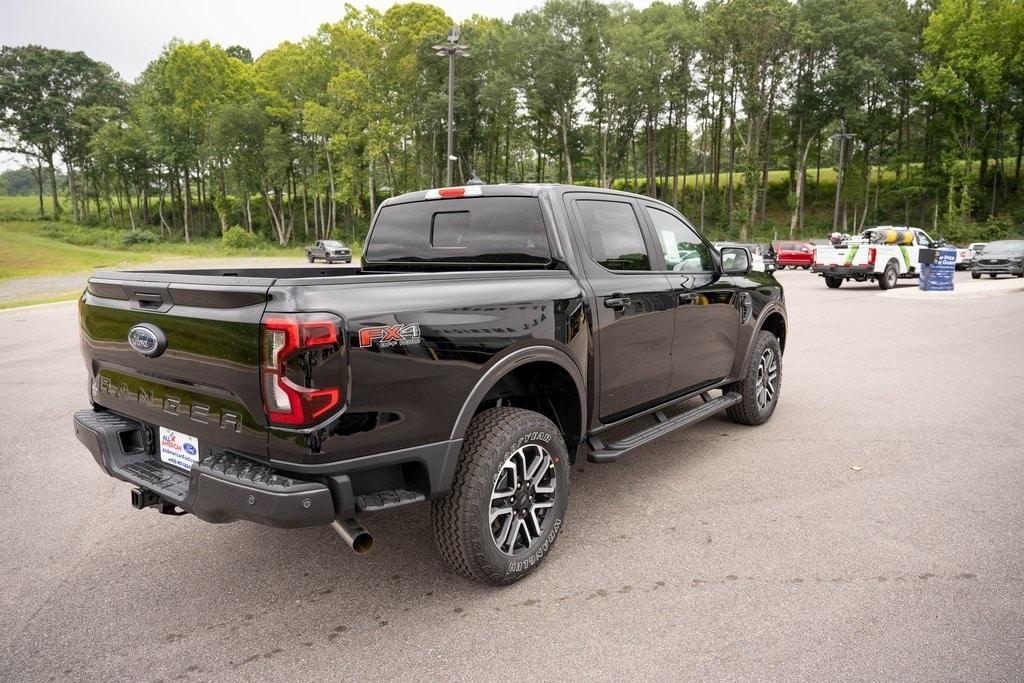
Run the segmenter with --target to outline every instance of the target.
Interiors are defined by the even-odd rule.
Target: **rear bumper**
[[[811,271],[826,277],[835,277],[861,279],[873,278],[877,275],[871,266],[856,266],[834,265],[814,264]]]
[[[425,470],[431,496],[445,493],[450,485],[461,441],[445,442],[397,453],[387,453],[355,459],[350,463],[336,463],[329,473],[296,475],[231,453],[223,452],[207,454],[187,472],[162,462],[151,443],[151,431],[139,422],[112,412],[89,409],[76,412],[73,417],[75,435],[88,449],[98,464],[111,476],[134,485],[153,494],[159,499],[213,524],[246,520],[270,526],[289,528],[327,524],[338,518],[350,518],[358,514],[423,500],[428,496],[422,492],[404,488],[393,477],[378,486],[366,487],[362,482],[378,480],[405,462],[415,462]]]

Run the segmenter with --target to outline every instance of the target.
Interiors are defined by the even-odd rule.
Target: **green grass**
[[[830,185],[834,188],[837,174],[836,169],[831,166],[817,168],[807,168],[806,183],[811,186],[818,182],[824,185]],[[679,176],[679,186],[691,189],[698,188],[703,184],[711,187],[712,179],[710,174],[691,173]],[[788,169],[777,169],[768,171],[768,184],[788,183],[790,176]],[[613,182],[613,187],[620,190],[623,184],[630,187],[634,178],[630,176],[626,178],[616,178]],[[882,181],[892,181],[898,179],[895,170],[886,168],[881,173]],[[1004,164],[1009,176],[1013,177],[1015,158],[1004,158]],[[743,182],[743,173],[736,170],[733,174],[733,186],[741,186]],[[722,189],[728,185],[729,172],[719,173],[719,185]],[[876,183],[878,166],[871,166],[871,182]],[[921,169],[922,163],[911,163],[911,167],[916,170]],[[645,182],[645,177],[642,173],[637,179],[641,184]],[[671,187],[673,177],[669,176],[667,187]],[[846,178],[850,178],[852,171],[848,168]],[[661,185],[662,177],[659,173],[657,182]],[[975,162],[974,171],[978,169],[978,162]],[[989,161],[990,167],[996,160]],[[861,171],[854,169],[855,175]]]
[[[0,196],[0,221],[17,220],[39,220],[38,197],[32,196]],[[44,197],[44,207],[48,215],[52,207],[50,197]]]
[[[33,298],[3,302],[0,302],[0,310],[43,304],[75,300],[81,295],[80,291],[75,290],[61,294],[43,297]]]
[[[253,249],[228,249],[217,239],[207,239],[186,244],[182,242],[162,242],[124,246],[120,238],[126,231],[109,228],[94,228],[50,221],[9,220],[0,222],[0,280],[25,277],[56,275],[87,271],[98,268],[114,268],[172,258],[267,257],[302,257],[304,244],[299,243],[289,248],[281,248],[265,243]],[[10,203],[5,200],[23,198],[0,197],[0,203]]]
[[[14,278],[51,275],[87,271],[95,268],[114,267],[143,262],[152,258],[146,254],[73,245],[35,235],[37,224],[19,222],[0,223],[0,253],[4,254],[0,262],[0,280]]]

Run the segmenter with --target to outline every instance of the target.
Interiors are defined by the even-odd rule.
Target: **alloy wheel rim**
[[[765,349],[760,358],[757,371],[755,396],[757,405],[759,410],[764,410],[774,401],[777,390],[777,383],[779,372],[778,359],[773,349]]]
[[[554,507],[557,488],[556,472],[553,459],[547,450],[538,444],[529,444],[514,451],[502,464],[492,488],[489,513],[489,525],[493,542],[499,551],[510,556],[517,554],[529,549],[542,534],[548,513]]]

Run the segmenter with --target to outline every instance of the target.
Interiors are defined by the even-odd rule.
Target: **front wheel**
[[[451,567],[468,578],[495,585],[509,584],[523,578],[537,567],[553,546],[563,523],[569,493],[569,462],[563,439],[555,425],[544,415],[524,409],[503,407],[485,410],[474,417],[465,435],[450,494],[433,501],[430,518],[438,548]]]
[[[781,348],[777,336],[762,329],[756,337],[747,366],[744,379],[726,387],[725,392],[737,392],[742,396],[741,401],[728,408],[726,415],[735,422],[746,425],[759,425],[767,421],[773,413],[778,403],[782,380]]]
[[[997,276],[997,274],[995,273],[990,273],[989,275],[990,279],[995,279]]]
[[[843,282],[842,278],[834,277],[825,277],[825,281],[828,288],[836,289],[841,287]]]
[[[973,272],[971,274],[972,279],[976,280],[981,278],[981,273]]]

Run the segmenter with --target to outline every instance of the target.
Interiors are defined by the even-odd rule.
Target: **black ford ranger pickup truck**
[[[381,509],[427,500],[439,551],[457,572],[486,583],[507,584],[531,572],[551,549],[565,521],[572,462],[611,463],[650,440],[723,411],[736,422],[752,426],[768,420],[778,404],[787,324],[782,288],[772,275],[750,271],[750,255],[742,246],[715,250],[676,210],[658,201],[628,193],[561,185],[473,185],[409,193],[383,202],[373,221],[360,266],[106,272],[93,275],[79,302],[82,352],[88,368],[91,407],[73,415],[76,434],[107,474],[132,484],[132,505],[219,523],[244,519],[281,528],[331,524],[356,551],[366,551],[373,539],[356,520]]]

